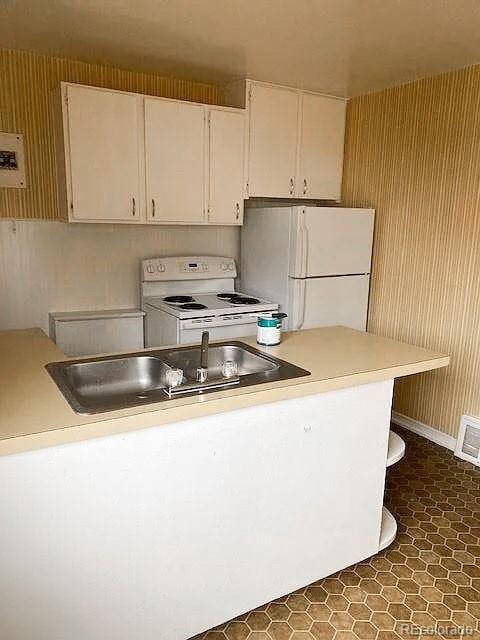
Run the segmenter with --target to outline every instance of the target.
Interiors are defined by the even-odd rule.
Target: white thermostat
[[[0,133],[0,187],[22,188],[26,188],[24,158],[23,135],[14,133]]]

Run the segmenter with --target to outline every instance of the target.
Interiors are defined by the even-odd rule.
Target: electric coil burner
[[[183,304],[187,303],[194,302],[194,298],[192,296],[184,295],[176,295],[172,296],[168,296],[164,298],[164,301],[168,303],[175,304]]]
[[[204,304],[192,302],[190,302],[185,304],[181,304],[179,308],[181,309],[188,310],[194,310],[207,309],[207,306]]]
[[[260,300],[256,298],[252,297],[237,295],[236,296],[230,299],[230,303],[234,305],[255,305],[260,303]]]
[[[229,300],[239,296],[239,294],[237,293],[222,293],[224,292],[217,294],[217,298],[222,299]]]
[[[243,292],[235,292],[236,265],[234,259],[223,257],[199,256],[179,256],[143,260],[142,265],[141,298],[142,308],[145,312],[145,346],[152,347],[176,344],[199,343],[203,331],[209,330],[211,341],[255,335],[256,331],[257,314],[278,311],[278,305],[267,300],[263,300]]]

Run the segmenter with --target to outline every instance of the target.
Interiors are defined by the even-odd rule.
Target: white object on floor
[[[387,462],[387,467],[388,467],[394,464],[404,457],[406,448],[404,440],[400,436],[394,432],[390,430],[389,437],[388,447]]]
[[[0,615],[4,635],[12,640],[53,639],[83,640],[101,638],[156,640],[184,640],[253,608],[376,554],[387,531],[381,527],[393,380],[388,380],[224,413],[0,458],[0,510],[2,517],[0,548],[9,551],[2,556]],[[28,615],[24,615],[26,600],[29,604]]]
[[[389,546],[394,540],[396,536],[397,530],[397,524],[395,519],[388,509],[383,506],[382,511],[381,528],[379,546],[378,551],[382,550]]]
[[[143,325],[144,311],[137,309],[119,309],[115,310],[107,310],[49,313],[50,329],[50,336],[66,356],[82,356],[103,353],[127,351],[137,351],[144,348]]]

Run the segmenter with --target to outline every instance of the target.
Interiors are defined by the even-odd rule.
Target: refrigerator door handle
[[[305,223],[305,209],[302,209],[300,216],[300,222],[301,246],[300,277],[306,277],[308,252],[308,230]]]
[[[306,288],[306,284],[305,280],[297,280],[299,288],[297,299],[297,314],[296,312],[297,323],[296,330],[302,329],[304,323],[305,315],[305,302],[306,294],[305,296]]]

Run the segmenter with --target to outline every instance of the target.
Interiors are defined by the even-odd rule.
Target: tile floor
[[[395,427],[407,444],[407,456],[387,472],[386,504],[398,521],[398,537],[390,547],[372,558],[258,608],[214,629],[196,636],[195,640],[388,640],[403,637],[420,637],[427,638],[458,637],[464,630],[466,638],[480,639],[480,469],[455,458],[452,453],[417,436]]]

